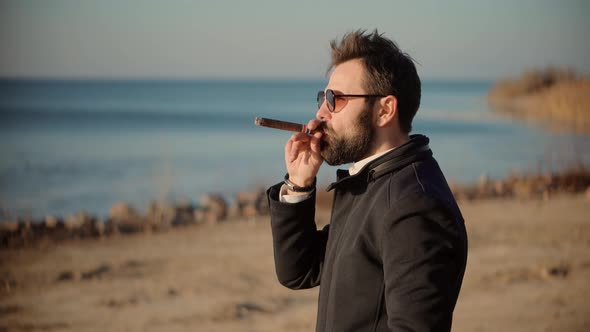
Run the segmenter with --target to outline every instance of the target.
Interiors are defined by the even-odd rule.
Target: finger
[[[296,149],[297,149],[295,141],[291,140],[289,145],[289,149],[286,152],[287,158],[289,163],[292,163],[296,158]]]
[[[309,140],[309,135],[305,133],[296,133],[298,134],[294,134],[291,139],[295,141],[300,141],[305,142]]]
[[[320,128],[321,122],[322,121],[315,119],[313,119],[308,122],[307,127],[308,128],[313,131],[314,130],[318,128]]]
[[[318,139],[319,139],[323,136],[323,132],[321,131],[316,131],[318,132],[314,132],[312,136]]]
[[[293,135],[287,142],[285,146],[285,155],[288,156],[290,155],[290,152],[292,148],[293,142]]]
[[[300,141],[295,141],[294,143],[293,141],[292,147],[290,152],[290,156],[289,160],[290,162],[294,162],[298,157],[301,152],[302,146],[302,142]]]
[[[285,146],[285,153],[286,159],[288,163],[291,163],[296,160],[298,152],[299,147],[298,146],[300,141],[301,135],[299,134],[293,134]]]
[[[321,138],[322,134],[321,132],[319,133],[315,133],[314,136],[311,137],[310,146],[311,151],[317,154],[319,154],[321,151]]]

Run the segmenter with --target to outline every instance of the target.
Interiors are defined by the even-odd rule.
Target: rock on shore
[[[76,213],[65,218],[53,216],[48,216],[41,220],[24,219],[18,220],[6,220],[0,221],[0,248],[15,248],[33,246],[43,246],[48,243],[74,239],[99,238],[107,236],[124,235],[139,233],[164,231],[172,227],[202,224],[214,224],[230,219],[241,219],[248,220],[255,217],[268,214],[268,204],[263,188],[250,192],[242,192],[237,194],[233,206],[220,194],[209,194],[202,196],[198,205],[185,202],[174,205],[152,201],[146,212],[142,212],[125,202],[117,202],[111,207],[107,220],[102,220],[83,211]]]
[[[43,246],[49,243],[75,239],[100,238],[104,237],[164,231],[172,227],[203,224],[216,224],[230,219],[248,220],[269,214],[268,202],[263,188],[247,192],[239,192],[231,205],[222,195],[213,193],[202,196],[197,206],[185,201],[174,205],[152,202],[146,211],[142,212],[125,202],[117,202],[111,207],[107,220],[101,220],[83,211],[64,218],[48,216],[41,220],[7,220],[0,223],[0,248],[14,248],[34,246]],[[513,174],[502,180],[494,180],[484,176],[478,183],[471,185],[463,185],[451,184],[451,188],[458,201],[497,198],[534,199],[548,200],[558,193],[586,193],[590,200],[590,170],[582,166],[578,166],[559,173],[535,174],[531,175]],[[319,190],[316,203],[319,209],[329,211],[331,203],[331,194]]]

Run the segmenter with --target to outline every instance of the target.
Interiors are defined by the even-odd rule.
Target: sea
[[[221,194],[231,203],[237,192],[264,188],[281,181],[285,173],[283,150],[290,133],[253,125],[255,117],[266,117],[304,123],[315,117],[317,91],[325,88],[326,80],[48,80],[0,79],[0,220],[19,218],[42,218],[48,215],[65,217],[81,210],[104,219],[113,203],[124,201],[143,211],[151,201],[198,204],[202,196],[209,193]],[[487,106],[485,97],[493,81],[438,80],[423,82],[421,107],[415,118],[413,132],[428,136],[435,156],[449,182],[472,184],[482,177],[501,178],[513,172],[557,171],[572,164],[590,162],[590,136],[568,132],[554,132],[535,124],[525,123],[491,111]],[[321,189],[334,180],[336,167],[324,165],[318,177]]]

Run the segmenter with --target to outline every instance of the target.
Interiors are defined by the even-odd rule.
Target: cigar
[[[310,130],[307,125],[290,122],[279,120],[264,118],[260,118],[256,117],[255,120],[255,124],[259,126],[267,127],[277,129],[288,131],[305,133],[310,134],[317,130]]]

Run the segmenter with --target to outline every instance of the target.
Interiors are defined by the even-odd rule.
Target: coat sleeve
[[[276,274],[280,283],[285,286],[292,289],[304,289],[319,286],[329,229],[329,225],[318,231],[315,222],[315,190],[308,199],[298,203],[283,203],[279,201],[279,192],[282,182],[270,188],[267,192],[269,202]]]
[[[389,329],[396,331],[451,331],[452,315],[463,277],[466,259],[466,250],[460,226],[450,212],[441,205],[431,201],[427,202],[414,198],[409,201],[399,202],[394,209],[396,213],[389,213],[384,221],[381,242],[381,254],[383,262],[385,289],[385,302]]]

